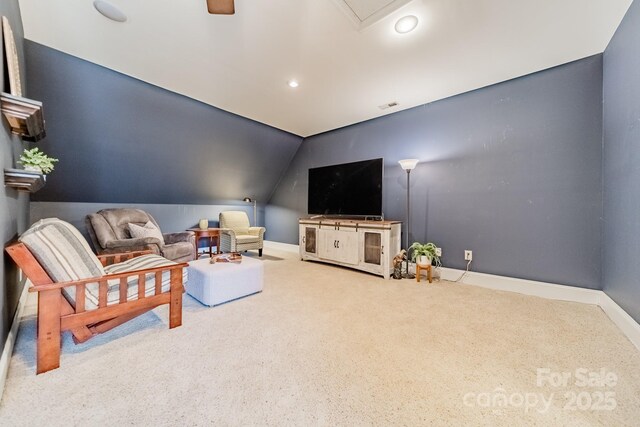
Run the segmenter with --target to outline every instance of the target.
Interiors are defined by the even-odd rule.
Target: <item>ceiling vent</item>
[[[350,20],[357,30],[361,30],[379,21],[392,13],[401,7],[413,0],[332,0]]]
[[[378,106],[378,108],[382,110],[386,110],[386,109],[395,107],[399,105],[399,103],[394,101],[395,102],[392,102]]]

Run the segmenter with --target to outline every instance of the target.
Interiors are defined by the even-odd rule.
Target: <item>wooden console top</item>
[[[388,229],[394,224],[400,224],[401,221],[386,220],[382,221],[370,220],[346,219],[326,218],[318,218],[314,219],[308,218],[299,218],[299,224],[304,224],[335,227],[356,228],[377,228]]]

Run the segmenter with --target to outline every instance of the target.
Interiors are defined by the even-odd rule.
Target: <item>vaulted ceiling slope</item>
[[[447,97],[603,52],[633,0],[405,0],[393,1],[335,0],[236,0],[236,15],[208,15],[205,0],[109,0],[129,17],[124,24],[110,21],[95,11],[91,0],[20,0],[26,38],[223,109],[302,136],[308,136]],[[412,33],[395,33],[394,26],[399,17],[412,14],[419,18],[419,25]],[[378,106],[397,101],[398,107],[381,110]],[[286,83],[293,78],[299,82],[299,87],[292,90]],[[363,19],[374,16],[363,25],[353,18],[354,14]],[[375,10],[386,7],[381,14]]]

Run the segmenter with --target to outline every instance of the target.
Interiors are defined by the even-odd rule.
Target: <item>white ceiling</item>
[[[336,0],[236,0],[236,14],[231,16],[207,15],[205,0],[110,0],[129,16],[126,23],[111,22],[95,11],[91,0],[19,0],[26,38],[223,109],[302,136],[307,136],[384,115],[603,52],[633,0],[413,0],[359,32]],[[414,32],[400,35],[393,30],[396,20],[408,14],[419,16],[420,23]],[[383,0],[371,0],[372,9],[362,0],[348,0],[364,15],[390,2]],[[377,106],[396,100],[400,106],[382,111]],[[286,84],[289,79],[297,79],[301,85],[295,90]]]
[[[347,16],[353,20],[357,29],[362,29],[378,21],[384,17],[413,0],[333,0],[335,4],[343,10]]]
[[[378,11],[391,4],[395,0],[342,0],[356,15],[362,22]]]

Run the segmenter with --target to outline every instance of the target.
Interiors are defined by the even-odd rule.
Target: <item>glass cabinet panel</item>
[[[365,263],[380,265],[381,263],[382,248],[381,247],[381,234],[374,232],[364,232],[364,259]]]
[[[316,230],[318,230],[314,227],[306,227],[305,230],[305,243],[304,241],[305,248],[305,252],[310,253],[316,253]]]

